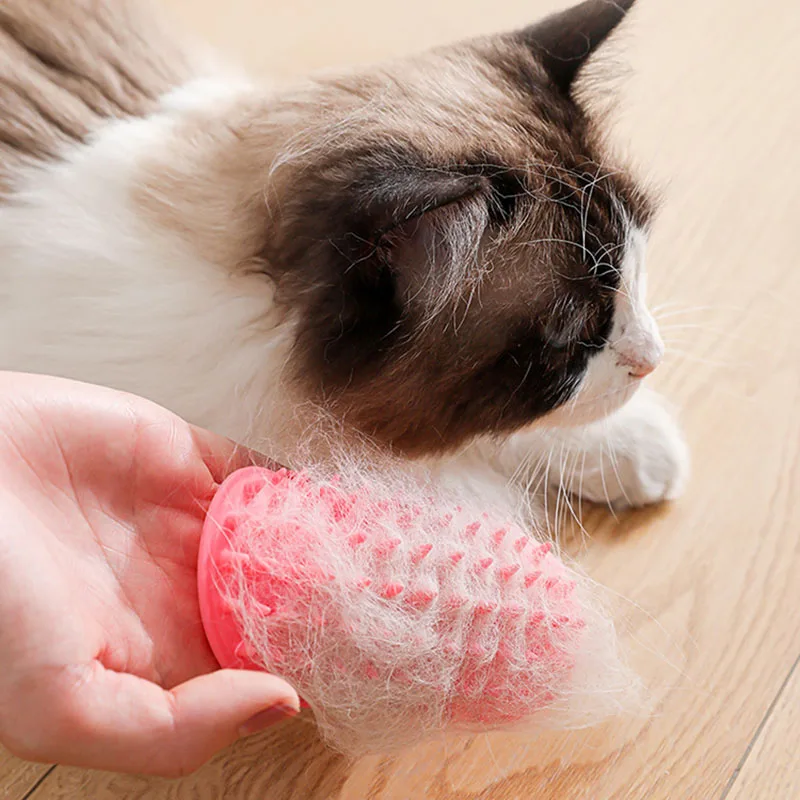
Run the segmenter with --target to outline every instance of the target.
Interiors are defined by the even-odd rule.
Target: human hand
[[[278,677],[256,672],[219,670],[204,636],[197,600],[196,567],[199,539],[206,510],[219,482],[248,457],[226,440],[193,427],[157,405],[130,395],[56,378],[0,373],[0,741],[13,753],[24,758],[87,767],[175,776],[192,771],[230,743],[297,711],[299,702],[295,691]]]

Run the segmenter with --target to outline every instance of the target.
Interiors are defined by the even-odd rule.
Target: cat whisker
[[[709,311],[720,311],[719,307],[710,305],[689,307],[674,308],[674,304],[663,304],[660,306],[655,306],[650,309],[655,319],[659,321],[677,316],[683,316],[691,314],[697,314]],[[665,307],[671,310],[662,311]]]
[[[671,348],[665,354],[665,361],[676,358],[682,361],[688,361],[709,366],[721,368],[729,368],[735,366],[740,362],[733,358],[728,361],[714,360],[701,357],[685,351],[678,350]]]

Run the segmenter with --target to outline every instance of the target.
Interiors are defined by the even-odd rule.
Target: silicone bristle
[[[496,547],[502,543],[508,532],[507,528],[498,528],[492,535],[492,540]]]
[[[410,557],[412,564],[417,565],[433,550],[433,544],[429,543],[424,543],[415,548]]]
[[[464,532],[467,537],[474,538],[480,529],[481,527],[481,523],[477,521],[471,523],[467,525]]]
[[[532,550],[531,557],[532,562],[536,563],[539,562],[549,554],[552,548],[552,544],[549,542],[545,542]]]
[[[462,609],[468,602],[468,598],[459,594],[452,594],[445,600],[445,606],[448,610],[455,611]]]
[[[237,529],[240,523],[240,514],[228,514],[224,521],[223,528],[224,533],[230,541],[234,537]]]
[[[234,649],[234,654],[237,658],[252,661],[257,657],[257,653],[251,644],[242,640]]]
[[[392,675],[392,679],[402,686],[409,686],[413,684],[413,681],[410,675],[406,670],[399,669],[394,671]]]
[[[331,509],[333,517],[336,522],[341,522],[347,519],[354,507],[354,502],[349,498],[337,498],[331,505]]]
[[[526,633],[534,632],[535,635],[538,631],[545,619],[545,614],[542,612],[533,612],[528,618],[526,625]]]
[[[541,576],[541,571],[537,571],[526,574],[524,578],[524,584],[526,588],[529,588],[538,581]]]
[[[271,606],[265,603],[263,603],[255,599],[252,599],[250,604],[253,614],[260,617],[269,617],[275,613],[275,609]]]
[[[525,611],[524,607],[518,604],[509,604],[501,609],[501,616],[510,621],[515,621],[522,617]]]
[[[221,598],[221,604],[224,615],[227,616],[233,615],[238,609],[238,605],[233,598],[225,596]]]
[[[379,594],[386,599],[393,599],[402,593],[405,587],[402,583],[396,582],[390,582],[382,586],[379,591]]]
[[[397,537],[392,537],[381,542],[375,545],[374,550],[374,554],[379,558],[386,558],[396,551],[398,547],[402,544],[402,540]]]
[[[287,469],[282,467],[277,470],[268,472],[269,477],[269,481],[273,486],[278,485],[285,482],[290,475]]]
[[[269,647],[269,654],[271,663],[275,664],[280,665],[286,662],[287,660],[285,652],[283,649],[275,646]]]
[[[370,662],[368,662],[364,665],[363,670],[365,677],[371,680],[374,680],[380,677],[380,674],[375,665]]]
[[[359,545],[364,543],[367,539],[366,533],[360,531],[350,535],[347,539],[348,544],[352,547],[356,547]]]
[[[261,480],[252,480],[242,487],[242,505],[246,507],[250,505],[256,497],[265,486],[265,481]]]
[[[487,650],[483,645],[476,641],[471,641],[467,647],[467,653],[473,658],[477,660],[484,659],[487,655]]]
[[[438,595],[435,590],[425,589],[419,589],[409,593],[405,599],[405,601],[409,606],[419,610],[425,609],[431,605]]]
[[[521,569],[521,564],[509,564],[498,569],[498,576],[502,581],[507,582]]]
[[[239,568],[252,566],[252,559],[250,555],[230,549],[227,549],[220,552],[217,557],[217,564],[227,567],[234,567]]]
[[[475,607],[475,613],[479,615],[487,615],[492,613],[497,610],[498,604],[493,601],[482,601],[477,603]]]

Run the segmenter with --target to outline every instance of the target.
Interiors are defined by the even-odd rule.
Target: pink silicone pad
[[[206,635],[213,653],[222,668],[243,669],[264,669],[245,654],[246,646],[230,605],[220,590],[224,584],[227,568],[231,559],[236,557],[235,543],[236,537],[235,516],[229,514],[230,510],[245,507],[249,499],[265,485],[265,472],[262,468],[251,467],[236,471],[219,488],[209,508],[203,530],[198,557],[198,585],[200,612]]]

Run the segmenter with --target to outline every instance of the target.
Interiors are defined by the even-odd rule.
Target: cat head
[[[235,126],[237,142],[249,143],[251,155],[238,170],[258,177],[255,201],[237,203],[238,212],[249,207],[263,236],[247,261],[270,280],[297,327],[288,371],[303,393],[357,429],[405,453],[418,454],[455,448],[479,434],[506,434],[533,424],[577,424],[599,419],[622,405],[659,361],[663,345],[645,304],[644,248],[653,205],[631,175],[608,158],[594,124],[574,96],[575,79],[594,52],[619,23],[634,0],[590,0],[521,31],[469,41],[365,72],[319,78],[289,94],[272,96],[263,108],[256,103]]]

